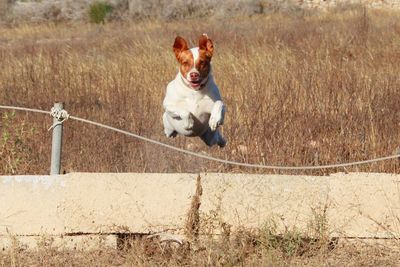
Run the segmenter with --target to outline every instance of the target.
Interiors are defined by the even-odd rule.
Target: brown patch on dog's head
[[[199,46],[200,52],[204,53],[205,57],[207,57],[210,61],[211,59],[214,51],[214,47],[211,38],[210,40],[206,34],[204,34],[200,37],[199,42]]]
[[[210,71],[210,64],[214,49],[213,43],[212,42],[205,33],[199,39],[199,57],[195,64],[196,69],[200,72],[200,76],[203,77],[207,77]]]
[[[185,78],[187,74],[193,67],[194,63],[194,59],[192,54],[189,49],[188,45],[185,39],[179,36],[177,36],[174,43],[173,48],[173,50],[177,59],[181,66],[180,65],[180,70],[182,74]]]
[[[185,39],[179,36],[178,35],[175,39],[174,45],[173,46],[173,50],[178,61],[180,62],[181,54],[189,49],[188,45]]]

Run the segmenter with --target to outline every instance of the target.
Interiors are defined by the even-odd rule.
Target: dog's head
[[[180,72],[188,85],[195,90],[199,90],[207,83],[209,74],[211,70],[211,66],[210,64],[214,49],[213,44],[206,34],[203,34],[199,39],[199,46],[194,48],[189,49],[188,45],[185,39],[179,36],[175,40],[173,47],[173,50],[177,59],[180,64]]]

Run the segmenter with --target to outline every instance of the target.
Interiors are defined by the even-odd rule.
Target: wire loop
[[[58,125],[61,125],[64,121],[68,120],[70,116],[68,112],[65,110],[58,107],[52,107],[50,113],[50,114],[53,118],[57,119],[57,123],[56,121],[48,130],[49,131],[51,130]]]

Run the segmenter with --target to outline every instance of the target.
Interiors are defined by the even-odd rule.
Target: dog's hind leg
[[[201,137],[202,140],[210,147],[216,144],[221,148],[225,146],[227,142],[226,141],[218,130],[214,131],[211,131],[210,127]]]
[[[225,147],[227,143],[226,139],[223,137],[221,133],[217,130],[215,133],[215,134],[217,141],[217,145],[221,148]]]
[[[176,137],[177,133],[174,128],[169,121],[167,117],[169,115],[165,112],[163,115],[164,132],[167,137]]]

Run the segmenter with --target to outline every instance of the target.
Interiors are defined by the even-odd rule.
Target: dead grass
[[[49,24],[0,28],[0,60],[2,67],[0,74],[0,104],[49,109],[55,101],[63,101],[71,114],[101,122],[180,147],[232,160],[273,165],[318,165],[367,159],[378,156],[393,154],[400,145],[399,71],[400,41],[399,13],[355,8],[349,10],[318,14],[307,14],[258,16],[215,20],[187,20],[183,22],[169,22],[113,23],[101,27],[85,24]],[[229,142],[225,149],[207,148],[197,139],[179,137],[171,141],[163,136],[161,105],[167,83],[175,76],[178,67],[170,48],[175,36],[179,34],[191,40],[194,46],[198,36],[205,31],[214,40],[216,51],[213,61],[214,74],[228,108],[226,122],[222,129]],[[65,125],[62,169],[67,172],[78,171],[101,172],[181,172],[222,171],[226,172],[257,171],[222,165],[186,156],[108,131],[68,120]],[[11,134],[6,146],[1,142],[2,153],[12,150],[15,143],[24,149],[7,160],[14,163],[13,171],[6,167],[5,156],[0,158],[0,173],[47,174],[49,168],[51,135],[46,131],[52,120],[41,115],[17,113],[12,124],[17,128],[22,124],[35,131],[31,134]],[[350,168],[349,171],[400,172],[400,161],[393,160],[382,163]],[[2,118],[0,129],[2,136],[10,131]],[[343,170],[306,172],[320,175]],[[7,116],[2,109],[1,117]]]
[[[201,179],[200,175],[198,175],[196,185],[196,191],[193,197],[192,196],[191,206],[188,212],[185,227],[185,235],[191,240],[197,240],[198,236],[199,236],[200,222],[200,215],[199,211],[201,203],[202,188],[201,183]]]
[[[137,239],[133,241],[125,249],[115,249],[104,247],[87,251],[71,250],[53,247],[48,244],[43,244],[35,250],[25,250],[16,246],[10,249],[0,252],[0,266],[397,266],[400,259],[398,251],[398,245],[387,247],[383,245],[373,245],[360,242],[342,242],[334,247],[322,246],[306,246],[301,242],[291,244],[285,243],[286,247],[280,246],[271,246],[271,243],[265,243],[262,236],[247,232],[240,232],[228,241],[224,238],[203,239],[195,247],[188,244],[178,246],[174,243],[162,243],[158,241],[149,239]],[[301,253],[288,254],[287,245],[301,246]]]

